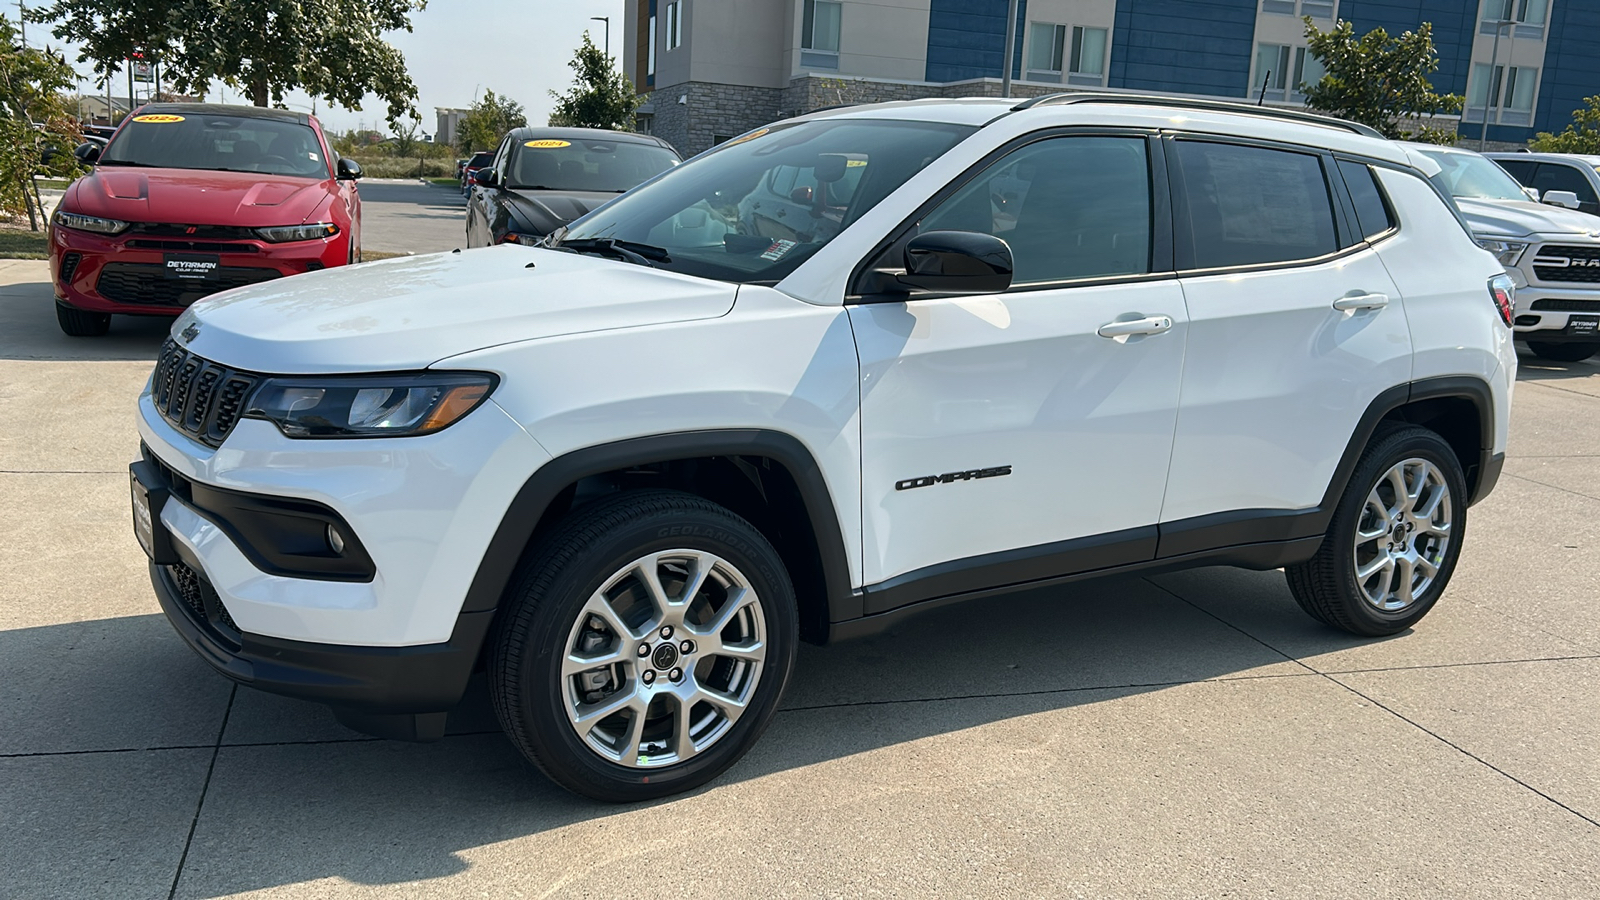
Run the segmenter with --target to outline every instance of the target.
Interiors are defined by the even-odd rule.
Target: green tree
[[[459,121],[457,129],[457,142],[461,151],[466,154],[495,148],[506,133],[515,128],[526,126],[527,122],[523,106],[507,97],[499,96],[487,89],[482,99],[474,102],[467,113]]]
[[[419,124],[415,119],[396,124],[392,135],[391,148],[393,153],[396,157],[411,158],[418,156],[419,145],[422,144],[419,133]]]
[[[1328,31],[1319,30],[1309,16],[1304,19],[1310,54],[1323,64],[1326,73],[1318,83],[1305,86],[1308,107],[1372,127],[1392,139],[1405,139],[1444,144],[1455,144],[1455,130],[1423,124],[1409,131],[1403,125],[1425,116],[1459,113],[1464,99],[1459,94],[1437,94],[1428,78],[1439,66],[1431,35],[1431,23],[1423,22],[1417,29],[1393,38],[1380,26],[1357,38],[1350,21],[1341,21]]]
[[[632,131],[634,126],[634,114],[642,102],[632,83],[593,42],[586,30],[582,44],[568,64],[575,74],[575,83],[565,93],[549,92],[558,101],[548,119],[550,126],[582,127]]]
[[[1577,154],[1600,154],[1600,96],[1584,97],[1585,108],[1573,111],[1572,121],[1559,135],[1540,131],[1528,146],[1536,152],[1570,153]]]
[[[387,103],[390,122],[415,113],[416,90],[399,51],[380,37],[387,30],[411,30],[410,13],[423,7],[425,0],[169,0],[55,0],[29,14],[29,19],[51,23],[54,36],[82,46],[80,60],[93,63],[95,73],[108,77],[136,50],[161,65],[163,76],[180,92],[205,93],[216,80],[249,95],[258,107],[282,102],[285,92],[297,88],[354,111],[367,93],[376,94]]]
[[[76,72],[62,59],[54,54],[22,45],[13,21],[0,15],[0,209],[12,214],[26,213],[34,231],[41,227],[39,199],[33,176],[46,173],[70,178],[80,171],[75,157],[69,152],[82,138],[67,92],[78,82]]]

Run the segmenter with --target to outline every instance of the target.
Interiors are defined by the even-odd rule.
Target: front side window
[[[1597,199],[1595,191],[1579,168],[1557,163],[1540,163],[1534,175],[1532,186],[1542,194],[1549,191],[1570,191],[1578,197],[1581,211],[1595,212]]]
[[[1146,273],[1150,271],[1151,215],[1149,166],[1146,141],[1139,137],[1081,137],[1050,138],[1024,146],[987,168],[922,219],[917,231],[952,230],[981,232],[1001,237],[1010,245],[1014,258],[1014,285]]]
[[[1429,178],[1442,190],[1455,199],[1477,199],[1526,201],[1529,197],[1506,171],[1487,158],[1471,152],[1420,149],[1416,151],[1441,165],[1441,171]]]
[[[183,113],[150,113],[134,116],[121,128],[101,156],[98,165],[246,172],[323,179],[331,175],[325,152],[313,128],[288,118]]]
[[[528,139],[515,142],[511,148],[506,187],[512,189],[607,192],[618,193],[626,191],[676,164],[677,155],[660,146],[629,141],[593,140]]]
[[[802,49],[837,53],[839,49],[841,23],[841,3],[833,0],[805,0],[804,4],[802,30]]]
[[[1180,230],[1187,231],[1187,242],[1179,240],[1180,268],[1208,269],[1311,259],[1334,253],[1338,250],[1331,199],[1319,157],[1307,153],[1183,139],[1175,144],[1182,175]]]
[[[574,249],[602,244],[642,248],[652,262],[662,268],[731,282],[772,283],[787,275],[885,197],[976,129],[941,123],[843,118],[827,118],[759,129],[728,142],[573,222],[553,243]]]

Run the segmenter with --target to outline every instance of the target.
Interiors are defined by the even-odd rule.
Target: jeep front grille
[[[1540,281],[1549,282],[1584,283],[1600,283],[1600,245],[1546,245],[1539,248],[1533,262],[1534,274]]]
[[[152,382],[152,399],[159,412],[168,423],[209,446],[220,446],[242,414],[250,393],[260,380],[260,376],[219,365],[191,353],[169,339],[162,347]]]

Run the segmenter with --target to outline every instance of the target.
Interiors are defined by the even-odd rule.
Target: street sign
[[[151,62],[131,60],[133,76],[133,80],[137,82],[148,83],[154,82]]]

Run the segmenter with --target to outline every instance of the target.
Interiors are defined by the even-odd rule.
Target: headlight
[[[127,229],[131,224],[123,221],[72,213],[62,212],[58,210],[54,217],[57,224],[72,229],[111,235],[117,234]]]
[[[275,243],[313,240],[331,237],[339,233],[339,227],[331,223],[316,223],[312,224],[261,228],[256,229],[256,234],[266,241]]]
[[[275,377],[266,379],[253,393],[245,416],[272,421],[288,438],[413,436],[434,433],[458,421],[483,402],[498,382],[495,376],[482,373],[428,372],[423,373],[361,376]]]
[[[1493,254],[1502,265],[1508,267],[1515,267],[1520,257],[1527,248],[1529,243],[1496,238],[1478,237],[1477,242],[1479,246]]]

